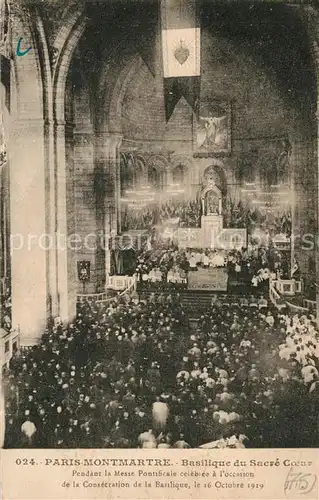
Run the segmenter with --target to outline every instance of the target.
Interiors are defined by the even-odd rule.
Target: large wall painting
[[[231,150],[231,102],[213,100],[200,102],[194,115],[193,130],[193,151],[196,156],[218,156],[230,154]]]

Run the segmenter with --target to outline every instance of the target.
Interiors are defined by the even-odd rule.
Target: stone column
[[[58,299],[59,305],[58,309],[61,320],[65,323],[72,321],[76,313],[76,269],[75,252],[70,241],[70,236],[75,234],[74,215],[74,191],[73,158],[66,158],[66,125],[63,121],[55,124],[55,139],[56,183],[56,230],[57,238],[56,247]]]
[[[297,195],[296,191],[295,174],[295,169],[297,168],[298,158],[297,150],[293,146],[292,153],[289,160],[289,166],[291,167],[289,170],[289,185],[291,192],[291,223],[292,229],[290,250],[291,254],[290,255],[290,270],[292,270],[295,260],[295,236],[296,232],[300,230],[300,225],[297,221],[296,204]]]
[[[219,212],[217,213],[220,215],[222,215],[222,198],[220,195],[218,202],[219,207],[218,208]]]
[[[173,173],[173,169],[172,165],[169,165],[167,168],[165,178],[164,190],[166,189],[174,183]]]
[[[312,285],[314,281],[313,273],[310,268],[311,263],[317,256],[317,240],[318,236],[317,223],[312,219],[317,219],[317,187],[318,183],[317,176],[318,162],[317,155],[314,160],[314,150],[316,146],[313,139],[315,130],[310,128],[303,131],[302,135],[299,133],[292,133],[290,137],[292,148],[290,159],[291,181],[293,190],[292,195],[292,234],[294,238],[292,245],[292,254],[291,263],[293,264],[294,256],[299,264],[301,275],[304,279],[305,286],[308,287]]]
[[[46,186],[47,208],[46,216],[47,224],[47,232],[53,243],[47,251],[48,279],[48,286],[49,290],[48,301],[48,305],[49,315],[54,318],[59,316],[59,296],[58,291],[57,268],[56,227],[56,176],[54,154],[54,129],[53,120],[49,120],[45,122],[44,131],[45,139],[45,155],[46,177]]]
[[[306,228],[303,222],[305,215],[305,205],[307,201],[305,197],[304,188],[302,184],[302,170],[304,167],[305,160],[304,155],[304,148],[305,146],[301,138],[298,134],[291,136],[292,149],[290,159],[290,171],[291,199],[292,221],[291,252],[291,265],[293,265],[295,258],[296,258],[300,265],[302,274],[307,274],[307,260],[301,247],[301,240]]]
[[[44,121],[39,119],[26,119],[16,121],[13,125],[10,137],[9,157],[10,165],[10,200],[11,222],[11,263],[12,285],[12,328],[20,330],[21,335],[20,339],[21,345],[31,345],[37,342],[46,326],[47,318],[47,304],[48,288],[46,254],[45,248],[49,243],[46,236],[46,209],[44,156]]]
[[[114,182],[114,196],[110,196],[111,208],[111,213],[114,214],[113,226],[112,229],[119,233],[121,232],[121,225],[120,202],[121,191],[120,186],[120,149],[122,141],[123,136],[116,134],[111,134],[107,139],[109,151],[109,155],[108,168],[109,174],[112,179],[111,184]]]
[[[101,223],[103,219],[103,230],[105,238],[105,275],[109,274],[110,270],[110,252],[108,246],[108,242],[113,240],[120,230],[120,215],[119,211],[120,201],[120,156],[119,151],[122,140],[122,136],[118,134],[111,134],[107,132],[99,132],[96,136],[96,149],[95,153],[96,159],[96,174],[99,178],[99,182],[104,184],[103,188],[99,186],[101,193],[101,204],[103,195],[103,214],[101,213],[99,218]]]

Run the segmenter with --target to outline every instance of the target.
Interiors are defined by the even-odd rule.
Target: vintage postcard
[[[318,499],[319,393],[318,108],[319,56],[319,4],[310,0],[217,0],[0,0],[0,352],[1,374],[0,407],[0,497],[6,500],[185,499]]]

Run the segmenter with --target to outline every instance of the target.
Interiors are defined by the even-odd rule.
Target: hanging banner
[[[166,120],[168,121],[173,113],[176,106],[181,97],[184,97],[186,101],[195,112],[200,90],[200,77],[188,77],[186,78],[170,78],[164,79],[165,110],[166,114]]]
[[[200,75],[200,28],[198,20],[196,0],[162,0],[161,9],[162,33],[162,42],[163,64],[164,78],[183,77],[192,77]]]
[[[200,76],[200,31],[199,27],[194,29],[162,30],[162,37],[163,58],[164,76],[165,78],[176,77],[185,77]]]

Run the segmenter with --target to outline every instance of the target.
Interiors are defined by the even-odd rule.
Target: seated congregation
[[[5,448],[35,447],[48,448],[131,448],[258,447],[317,447],[319,443],[317,419],[319,407],[319,339],[313,317],[290,315],[284,309],[280,313],[265,299],[236,303],[233,297],[217,297],[207,311],[195,321],[182,306],[178,293],[167,295],[156,293],[144,300],[134,297],[123,296],[106,304],[87,302],[79,306],[76,321],[68,326],[54,325],[45,331],[39,344],[15,354],[8,369],[4,369],[6,409]]]

